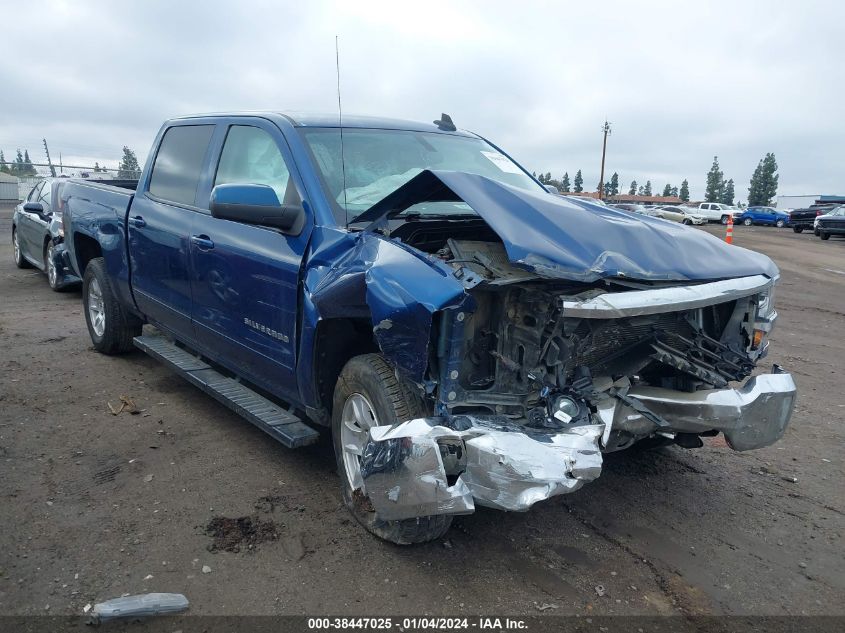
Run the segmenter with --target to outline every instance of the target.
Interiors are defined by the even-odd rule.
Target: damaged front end
[[[797,390],[791,376],[776,366],[770,374],[751,375],[767,352],[768,336],[776,319],[773,294],[778,271],[767,257],[727,246],[686,226],[664,230],[665,223],[629,218],[624,213],[599,209],[593,214],[554,199],[520,193],[472,175],[423,173],[386,199],[368,217],[368,229],[421,254],[463,288],[446,300],[417,302],[423,309],[403,315],[389,291],[410,306],[395,268],[368,268],[368,294],[378,346],[399,372],[418,386],[434,415],[370,429],[360,457],[361,476],[355,485],[382,520],[390,521],[422,516],[471,513],[476,505],[523,512],[539,501],[574,491],[601,474],[602,453],[625,449],[646,438],[662,438],[689,448],[702,445],[700,437],[723,433],[731,448],[742,451],[770,445],[783,435],[793,410]],[[421,199],[456,200],[481,216],[465,223],[388,222],[391,216]],[[418,344],[403,343],[404,356],[391,352],[392,329],[404,322],[401,334]],[[596,224],[587,232],[565,227],[569,220],[573,226]],[[525,236],[546,223],[545,235]],[[636,244],[649,236],[656,240],[652,247]]]

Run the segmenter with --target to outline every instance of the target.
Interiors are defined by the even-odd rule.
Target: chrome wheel
[[[353,491],[363,487],[363,480],[361,474],[360,460],[369,437],[369,428],[379,425],[373,406],[366,397],[357,393],[349,395],[344,404],[341,416],[341,441],[344,466],[348,481]]]
[[[53,288],[55,288],[57,284],[57,270],[54,261],[54,247],[52,243],[48,247],[45,256],[45,264],[49,285]]]
[[[99,337],[103,337],[105,330],[105,320],[106,318],[102,290],[97,279],[92,278],[88,287],[88,307],[90,322],[95,334]]]

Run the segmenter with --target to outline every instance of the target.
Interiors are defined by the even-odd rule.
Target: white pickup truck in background
[[[735,218],[743,212],[736,207],[721,203],[709,202],[704,202],[696,206],[685,207],[692,210],[694,214],[705,218],[710,222],[719,222],[722,224],[727,224],[729,216]]]

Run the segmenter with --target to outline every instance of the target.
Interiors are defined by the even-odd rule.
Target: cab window
[[[299,202],[299,196],[283,156],[272,136],[267,132],[257,127],[240,125],[236,125],[229,128],[220,158],[214,185],[229,184],[259,184],[266,185],[274,189],[280,203],[294,204]]]
[[[197,191],[208,146],[214,129],[214,125],[187,125],[171,127],[165,132],[155,159],[148,190],[150,194],[164,201],[187,205],[194,205]]]

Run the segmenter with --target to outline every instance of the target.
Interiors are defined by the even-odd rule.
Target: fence
[[[62,166],[61,171],[58,165],[54,165],[56,172],[56,177],[78,178],[96,180],[106,180],[117,179],[119,170],[115,169],[100,168],[100,171],[95,171],[94,167],[78,166]],[[25,200],[34,186],[43,179],[51,176],[48,164],[33,164],[37,169],[38,173],[33,176],[18,176],[18,201]],[[121,178],[132,179],[139,179],[141,171],[130,172],[126,175],[121,174]]]

